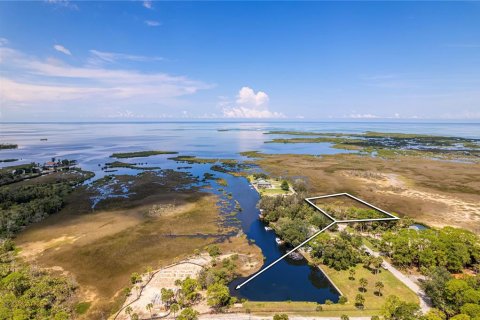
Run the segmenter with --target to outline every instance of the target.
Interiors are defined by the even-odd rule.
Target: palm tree
[[[151,279],[153,276],[153,268],[151,266],[147,266],[146,270],[147,276],[148,274],[148,279]]]
[[[170,307],[171,313],[172,311],[175,318],[176,312],[178,312],[180,308],[179,304],[175,303],[173,303]]]
[[[349,279],[354,280],[355,280],[355,276],[356,272],[354,268],[350,268],[349,271]]]
[[[152,315],[153,303],[148,303],[146,306],[147,311],[150,313],[150,318],[152,318]]]
[[[359,307],[363,307],[365,302],[365,297],[361,294],[357,294],[355,298],[355,305]]]
[[[127,306],[125,310],[125,313],[130,316],[133,310],[131,306]]]
[[[359,281],[361,289],[363,289],[360,291],[366,292],[366,287],[368,284],[368,280],[365,278],[361,278]]]
[[[139,320],[139,315],[137,313],[133,313],[132,315],[131,313],[130,319],[133,320]]]
[[[381,257],[377,257],[373,259],[373,264],[375,272],[375,274],[377,274],[383,262],[383,259]]]
[[[377,290],[378,295],[380,296],[382,295],[381,291],[384,287],[384,286],[383,282],[379,281],[375,283],[375,287]]]

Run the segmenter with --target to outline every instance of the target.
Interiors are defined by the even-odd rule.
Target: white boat
[[[289,257],[290,258],[294,260],[302,260],[303,258],[302,254],[301,254],[298,252],[292,252],[288,255]]]
[[[266,226],[264,227],[265,229],[265,231],[269,231],[274,230],[270,227]]]
[[[280,245],[284,243],[280,238],[276,237],[275,240],[278,245]]]

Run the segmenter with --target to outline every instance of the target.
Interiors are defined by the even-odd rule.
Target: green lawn
[[[404,301],[418,303],[419,301],[417,295],[400,281],[389,271],[382,269],[376,274],[374,274],[369,270],[363,267],[363,265],[359,264],[354,268],[356,272],[354,280],[350,279],[348,270],[337,271],[326,266],[322,266],[322,268],[341,291],[348,300],[344,307],[349,306],[354,309],[355,297],[359,292],[365,297],[365,310],[372,309],[380,309],[389,295],[395,295]],[[359,279],[366,278],[369,284],[366,287],[367,292],[360,292],[359,288]],[[384,285],[381,297],[375,294],[376,289],[374,284],[380,280]]]
[[[292,192],[281,189],[281,181],[279,181],[275,179],[268,178],[264,180],[269,181],[272,186],[272,188],[264,189],[255,187],[257,190],[261,195],[272,196],[288,194],[292,194],[290,193]],[[249,175],[248,174],[247,179],[251,182],[255,181],[255,179],[253,175]]]
[[[293,302],[289,301],[279,302],[263,302],[249,301],[244,303],[242,312],[249,312],[260,315],[266,315],[274,313],[288,313],[297,315],[312,316],[324,316],[324,317],[345,315],[352,316],[365,316],[380,315],[382,306],[389,295],[396,295],[405,301],[418,303],[418,298],[415,293],[408,288],[388,271],[382,269],[378,274],[372,274],[371,271],[359,264],[355,269],[356,271],[355,280],[350,280],[348,270],[344,271],[337,271],[322,265],[322,268],[347,298],[348,302],[344,304],[324,304],[320,305],[312,302]],[[366,299],[364,308],[360,309],[355,306],[355,297],[358,293],[362,293]],[[367,292],[359,292],[359,279],[363,277],[368,279]],[[375,295],[375,283],[378,281],[384,282],[384,287],[382,290],[383,295],[379,296]]]
[[[295,315],[308,316],[331,317],[344,315],[353,316],[365,316],[380,315],[380,309],[376,310],[368,309],[363,310],[347,305],[334,304],[328,305],[322,305],[312,302],[296,302],[292,301],[278,302],[266,302],[248,301],[243,304],[243,309],[234,311],[270,316],[276,313],[285,313]],[[319,306],[322,308],[320,312],[317,308]]]

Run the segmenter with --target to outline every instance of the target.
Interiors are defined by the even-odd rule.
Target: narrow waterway
[[[234,288],[246,278],[238,278],[229,285],[232,295],[254,301],[309,301],[321,303],[328,299],[334,302],[338,300],[339,295],[334,288],[319,269],[309,266],[306,260],[294,260],[287,258],[282,260],[265,272],[237,290]],[[260,247],[265,258],[264,266],[275,260],[285,253],[284,249],[276,244],[274,231],[265,231],[265,225],[258,218],[259,210],[256,206],[260,198],[257,192],[253,189],[245,178],[228,177],[229,189],[233,196],[240,204],[243,210],[236,216],[241,222],[242,229],[250,240]]]

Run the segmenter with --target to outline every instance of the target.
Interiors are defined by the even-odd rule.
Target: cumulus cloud
[[[72,55],[69,49],[68,49],[61,45],[57,44],[53,46],[54,49],[66,55],[72,56],[70,55]]]
[[[269,96],[265,92],[261,91],[255,92],[251,87],[242,87],[238,92],[234,106],[230,106],[230,103],[223,97],[218,105],[223,108],[222,109],[224,117],[231,118],[281,118],[286,117],[281,113],[270,111],[268,106]]]
[[[99,105],[109,105],[135,102],[136,104],[153,105],[164,102],[170,104],[176,98],[194,94],[200,90],[210,89],[212,85],[183,76],[176,76],[159,72],[143,72],[138,70],[85,66],[74,66],[55,59],[40,59],[6,47],[0,47],[0,68],[2,72],[0,79],[0,97],[2,106],[6,108],[17,106],[37,106],[58,104],[65,107],[76,105],[88,106],[93,110]]]
[[[144,7],[148,9],[153,9],[153,2],[149,0],[146,0],[142,2],[143,7]]]
[[[160,26],[161,24],[160,22],[153,20],[146,20],[144,21],[147,26],[154,27]]]

